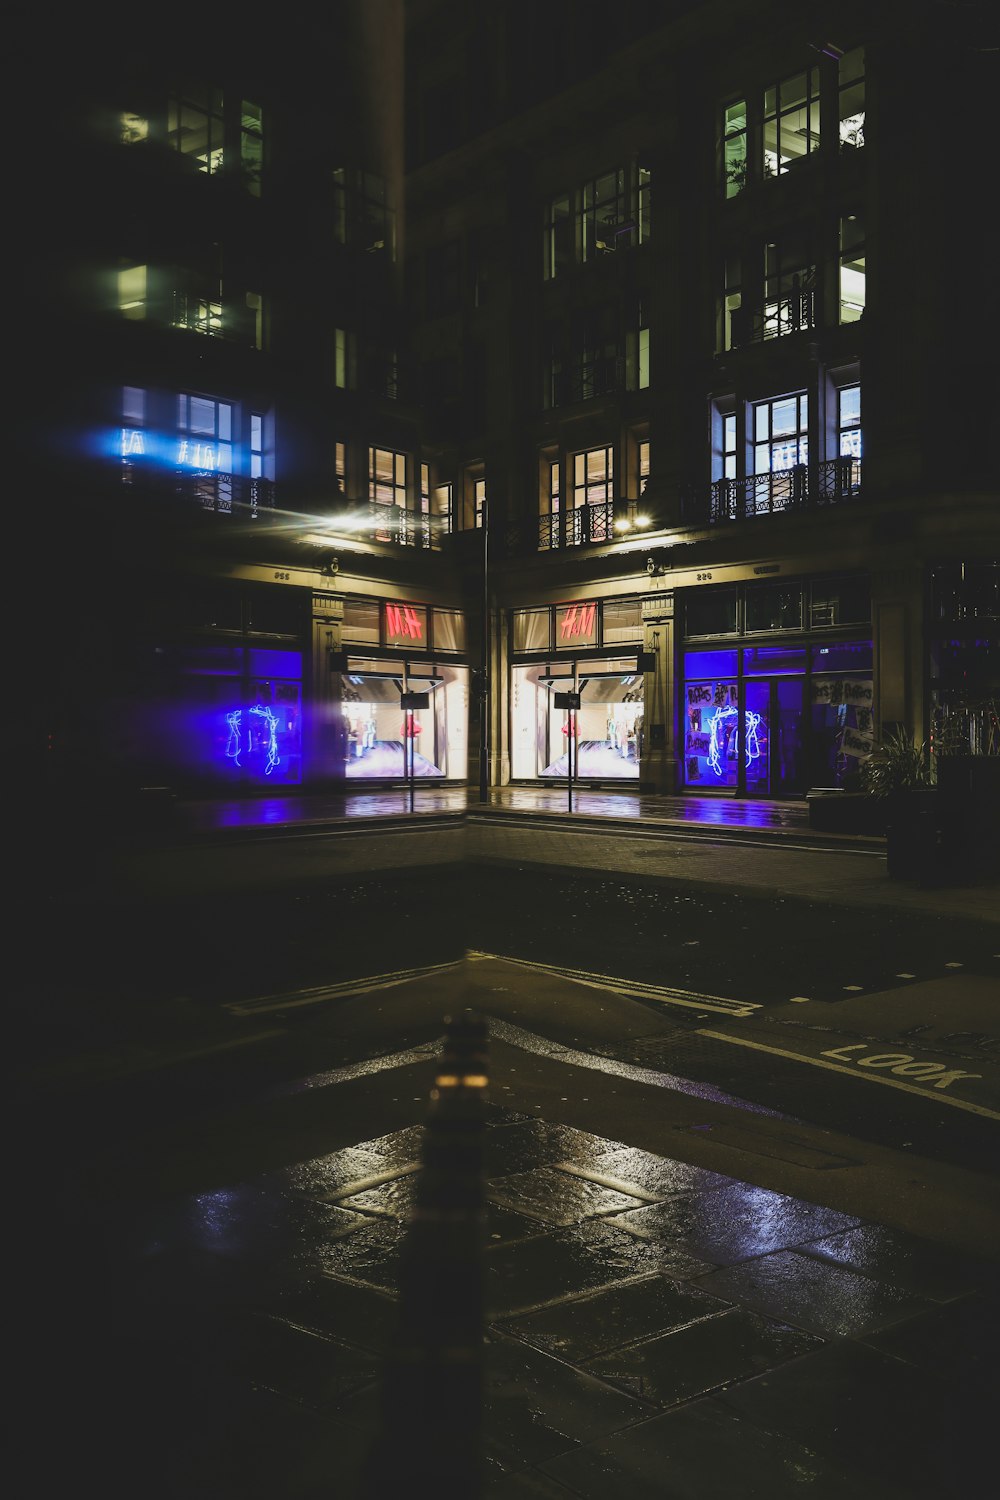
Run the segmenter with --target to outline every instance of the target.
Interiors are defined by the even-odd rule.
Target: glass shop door
[[[744,684],[744,702],[740,774],[740,791],[745,795],[777,798],[793,796],[805,790],[804,723],[804,677],[796,676],[747,679]]]

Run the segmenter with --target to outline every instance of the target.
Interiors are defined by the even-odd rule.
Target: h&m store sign
[[[555,610],[557,643],[571,645],[596,645],[598,637],[597,630],[597,603],[584,601],[565,605],[557,605]]]
[[[398,602],[387,602],[384,607],[384,645],[418,645],[423,646],[427,644],[427,605]]]

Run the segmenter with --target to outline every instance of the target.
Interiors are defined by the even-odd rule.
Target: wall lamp
[[[647,529],[651,524],[651,518],[645,515],[637,515],[633,518],[621,517],[614,521],[614,531],[623,534],[633,531]]]

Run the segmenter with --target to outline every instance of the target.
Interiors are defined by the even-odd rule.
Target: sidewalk
[[[721,886],[736,893],[753,893],[869,907],[919,911],[1000,924],[1000,878],[936,885],[888,878],[884,836],[813,832],[806,802],[650,795],[632,791],[573,790],[571,807],[567,787],[516,787],[492,789],[485,805],[474,788],[417,788],[412,797],[407,789],[328,795],[284,796],[259,800],[179,802],[173,810],[174,830],[182,837],[196,839],[288,831],[304,827],[388,832],[428,825],[420,849],[399,850],[375,841],[343,858],[357,868],[382,869],[399,860],[406,864],[459,859],[550,864],[559,868],[609,870],[645,878],[665,878]],[[442,820],[464,828],[464,843],[440,833]],[[753,857],[733,858],[733,846],[754,847]]]
[[[462,1491],[489,1500],[722,1500],[792,1500],[806,1489],[819,1500],[910,1500],[973,1493],[992,1458],[991,1398],[998,1317],[996,1254],[955,1245],[955,1234],[995,1247],[1000,1226],[996,1181],[690,1089],[651,1069],[617,1064],[606,1053],[611,1037],[642,1037],[661,1023],[623,997],[581,1014],[566,1012],[553,984],[530,1015],[502,965],[482,965],[478,986],[491,1012],[485,1130],[482,1365],[467,1364],[468,1381],[482,1380],[487,1484]],[[434,1466],[411,1435],[382,1422],[382,1381],[399,1313],[399,1287],[441,1037],[431,1030],[399,1052],[370,1051],[370,996],[338,1003],[338,1031],[348,1057],[336,1068],[291,1080],[239,1110],[186,1123],[177,1134],[130,1138],[66,1192],[58,1153],[44,1179],[45,1215],[56,1218],[39,1260],[52,1289],[30,1301],[36,1358],[56,1360],[69,1400],[59,1414],[59,1443],[38,1444],[34,1474],[45,1492],[60,1493],[73,1473],[98,1473],[107,1500],[213,1497],[217,1500],[374,1500],[362,1477],[370,1454],[400,1446],[395,1466],[422,1480]],[[435,979],[394,994],[383,1036],[469,998]],[[431,1404],[435,1445],[446,1444],[457,1407]]]

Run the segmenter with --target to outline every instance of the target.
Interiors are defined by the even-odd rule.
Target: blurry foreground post
[[[485,1103],[488,1080],[487,1025],[470,1010],[446,1021],[446,1036],[430,1099],[417,1192],[401,1260],[397,1327],[383,1364],[381,1426],[369,1454],[362,1493],[369,1500],[399,1500],[400,1495],[428,1493],[431,1486],[447,1486],[464,1500],[475,1500],[483,1488],[482,1432],[484,1320],[483,1260]]]

